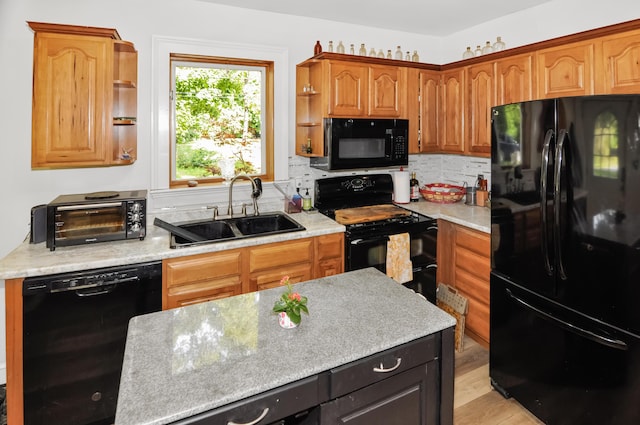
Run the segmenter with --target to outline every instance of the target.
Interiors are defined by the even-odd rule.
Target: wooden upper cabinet
[[[368,101],[369,99],[368,115],[372,117],[378,117],[391,118],[395,117],[400,118],[406,115],[406,101],[407,69],[403,67],[375,65],[370,65],[369,68]]]
[[[594,42],[585,43],[577,43],[540,50],[536,54],[538,99],[568,96],[594,95]]]
[[[483,155],[488,156],[491,152],[491,120],[490,111],[496,100],[495,87],[494,62],[482,63],[467,67],[466,79],[468,88],[467,92],[466,113],[465,117],[466,127],[467,153],[474,155]]]
[[[131,43],[121,41],[117,31],[111,29],[28,22],[34,33],[34,52],[32,112],[32,168],[67,168],[131,164],[136,158],[136,138],[135,126],[137,106],[137,53]],[[126,125],[134,130],[128,131],[118,131],[113,127]]]
[[[328,110],[328,115],[333,116],[358,117],[362,117],[366,115],[367,97],[368,67],[365,65],[354,64],[346,62],[330,62],[330,92]]]
[[[640,30],[636,30],[620,35],[606,37],[602,42],[601,47],[597,51],[598,64],[603,67],[604,78],[598,78],[596,82],[596,87],[599,93],[608,94],[619,94],[640,93]]]
[[[111,89],[109,71],[112,67],[110,51],[110,40],[99,37],[89,37],[64,34],[37,32],[35,36],[34,55],[32,149],[32,168],[46,168],[59,166],[90,165],[100,165],[106,159],[106,145],[110,135],[109,108],[111,101]]]
[[[503,58],[496,62],[496,104],[499,105],[532,100],[534,91],[533,54],[524,54]]]
[[[418,79],[419,89],[420,133],[420,152],[426,152],[438,150],[438,134],[440,110],[438,103],[441,79],[439,72],[433,71],[420,71]]]
[[[464,116],[465,94],[465,72],[464,68],[457,68],[442,72],[441,83],[439,94],[440,103],[439,116],[438,115],[440,125],[438,130],[439,140],[439,149],[444,152],[453,153],[463,153],[465,149],[464,136]]]

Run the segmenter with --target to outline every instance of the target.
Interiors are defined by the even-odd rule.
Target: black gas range
[[[345,271],[355,270],[372,266],[386,273],[387,243],[390,235],[405,233],[410,234],[410,257],[413,269],[413,280],[404,284],[435,303],[436,273],[437,220],[402,207],[393,203],[393,182],[390,174],[369,174],[325,178],[315,180],[315,207],[323,214],[345,225]]]

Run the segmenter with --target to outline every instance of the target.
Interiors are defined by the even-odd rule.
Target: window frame
[[[225,184],[209,185],[195,188],[169,187],[170,175],[170,104],[169,98],[171,73],[169,55],[173,52],[181,52],[185,54],[219,57],[244,58],[273,61],[274,66],[273,79],[273,181],[288,181],[290,151],[289,146],[290,132],[289,125],[291,112],[288,99],[290,90],[288,49],[284,47],[224,42],[212,40],[182,38],[154,35],[152,39],[151,60],[151,99],[150,140],[149,155],[151,159],[150,186],[148,197],[151,210],[215,203],[225,201],[229,189]],[[143,130],[145,123],[139,121],[139,131]],[[266,182],[265,188],[270,186],[271,182]],[[207,201],[202,201],[204,195]]]
[[[273,140],[274,83],[274,62],[270,60],[260,60],[186,54],[174,52],[170,54],[170,79],[171,91],[175,89],[174,72],[173,73],[174,63],[193,64],[197,63],[219,65],[229,65],[235,67],[259,68],[264,70],[263,104],[262,123],[262,160],[263,172],[251,176],[260,178],[264,181],[274,181],[273,162]],[[176,145],[175,136],[175,98],[171,97],[170,116],[170,161],[169,188],[188,187],[188,180],[174,180],[175,168],[175,149]],[[209,178],[194,179],[200,184],[219,184],[225,181],[223,177],[211,177]]]

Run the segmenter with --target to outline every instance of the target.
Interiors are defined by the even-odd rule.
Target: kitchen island
[[[295,290],[308,297],[309,316],[303,315],[302,323],[295,329],[281,329],[271,308],[284,289],[277,288],[136,317],[130,322],[116,415],[116,425],[155,425],[176,423],[219,423],[235,422],[269,424],[304,410],[308,423],[323,424],[340,423],[337,418],[346,415],[373,415],[368,423],[389,423],[383,415],[407,415],[405,424],[452,424],[453,404],[453,335],[454,319],[412,291],[398,284],[379,271],[370,268],[300,283],[294,286]],[[250,422],[261,416],[260,422]]]

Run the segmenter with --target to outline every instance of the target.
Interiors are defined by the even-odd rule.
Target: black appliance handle
[[[557,261],[558,273],[561,280],[567,280],[567,275],[565,271],[562,246],[561,229],[561,193],[561,172],[563,163],[564,151],[564,143],[568,138],[568,134],[565,129],[561,129],[559,133],[558,140],[556,145],[555,156],[554,185],[554,230],[555,250],[557,257]]]
[[[541,245],[546,273],[550,276],[553,274],[553,270],[548,249],[548,229],[547,224],[548,220],[547,213],[547,177],[549,165],[550,146],[554,135],[554,130],[549,129],[546,134],[544,139],[542,151],[542,158],[540,178],[540,189],[541,199],[540,204],[542,241]]]
[[[81,297],[87,297],[108,294],[112,292],[116,289],[117,284],[112,284],[104,285],[88,289],[79,289],[75,291],[76,296]]]
[[[511,290],[507,288],[506,291],[509,296],[515,301],[524,307],[535,313],[541,317],[550,321],[569,331],[602,345],[616,349],[625,351],[628,350],[628,346],[624,341],[597,334],[573,324],[560,319],[532,305],[513,294]]]
[[[389,241],[389,237],[387,236],[380,236],[382,237],[378,237],[365,239],[360,238],[349,241],[351,245],[357,245],[367,243],[383,241]]]

